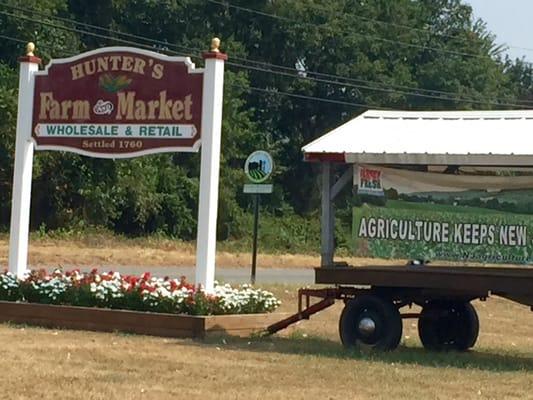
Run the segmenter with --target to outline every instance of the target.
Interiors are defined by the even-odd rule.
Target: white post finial
[[[220,52],[220,46],[221,42],[219,38],[215,37],[216,38],[213,38],[211,42],[211,46],[210,51],[213,52]]]
[[[32,42],[28,42],[26,46],[26,56],[33,57],[34,57],[34,52],[36,48],[34,43]]]

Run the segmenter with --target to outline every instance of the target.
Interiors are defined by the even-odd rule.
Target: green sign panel
[[[529,264],[533,262],[533,170],[497,171],[488,169],[436,167],[427,172],[361,166],[355,170],[354,183],[353,234],[355,255],[380,258],[467,261],[491,263]]]

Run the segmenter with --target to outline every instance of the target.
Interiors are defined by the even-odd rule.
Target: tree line
[[[45,61],[111,45],[136,46],[173,55],[189,55],[198,66],[202,66],[201,51],[206,50],[213,35],[222,38],[222,50],[229,54],[225,77],[219,218],[218,233],[220,239],[238,238],[246,234],[243,222],[250,207],[250,199],[241,192],[245,179],[242,168],[247,155],[258,148],[270,151],[275,158],[274,193],[264,197],[264,205],[274,219],[296,214],[315,219],[319,201],[318,165],[303,164],[301,150],[303,145],[371,107],[413,110],[502,109],[532,107],[531,66],[523,60],[509,60],[482,21],[474,20],[471,7],[461,0],[275,0],[103,0],[92,2],[81,0],[0,0],[0,218],[0,226],[6,228],[9,224],[15,133],[18,76],[17,59],[23,52],[25,41],[35,41],[38,55]],[[44,226],[50,229],[70,227],[103,226],[117,233],[139,235],[157,232],[186,240],[195,238],[199,173],[199,154],[178,153],[147,156],[128,160],[106,160],[89,158],[69,153],[39,152],[35,155],[31,222],[34,229]]]

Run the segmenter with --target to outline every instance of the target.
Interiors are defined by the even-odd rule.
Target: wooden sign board
[[[203,70],[194,68],[194,64],[188,58],[172,57],[139,49],[122,47],[110,47],[84,53],[70,58],[53,60],[44,71],[35,72],[35,79],[32,130],[32,137],[38,150],[65,150],[95,157],[113,158],[130,157],[151,153],[185,151],[198,151],[200,144],[201,130]]]

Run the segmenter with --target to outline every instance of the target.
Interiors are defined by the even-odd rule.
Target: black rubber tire
[[[475,308],[468,302],[429,302],[423,308],[418,323],[418,328],[419,336],[424,347],[429,350],[438,351],[466,351],[474,346],[477,340],[479,333],[479,319]]]
[[[390,351],[395,349],[400,343],[403,329],[401,316],[396,306],[389,300],[373,295],[361,295],[347,302],[341,314],[339,322],[339,331],[342,344],[347,348],[356,347],[384,351]],[[364,318],[371,318],[375,324],[375,332],[370,336],[365,336],[360,333],[358,328],[359,321]]]

